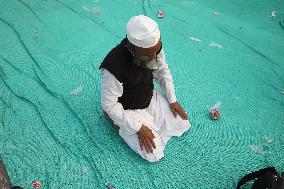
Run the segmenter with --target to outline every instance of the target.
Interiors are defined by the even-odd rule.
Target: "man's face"
[[[161,40],[159,40],[157,44],[155,46],[148,48],[143,48],[134,46],[132,49],[133,49],[133,52],[136,58],[142,62],[145,62],[155,60],[157,59],[157,56],[161,50],[162,46]]]
[[[162,48],[162,44],[160,39],[157,44],[155,46],[148,48],[143,48],[135,46],[132,45],[130,48],[128,48],[130,52],[131,52],[134,57],[134,60],[137,64],[150,69],[156,64],[157,60],[157,56],[160,52]]]

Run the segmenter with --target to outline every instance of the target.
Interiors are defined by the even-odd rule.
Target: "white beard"
[[[136,64],[138,66],[149,69],[155,69],[157,67],[158,61],[158,60],[153,59],[155,60],[145,61],[143,62],[139,60],[135,57],[134,56],[133,63]]]

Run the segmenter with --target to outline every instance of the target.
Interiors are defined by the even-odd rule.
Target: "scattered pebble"
[[[83,90],[83,86],[79,86],[79,87],[70,92],[70,95],[77,95]]]
[[[199,42],[197,43],[201,42],[201,40],[195,37],[192,37],[188,38],[195,42]]]
[[[272,18],[277,17],[276,11],[274,9],[271,13],[271,15],[267,15],[268,18]]]
[[[276,17],[277,15],[276,16],[276,11],[274,9],[271,14],[271,17]]]
[[[209,46],[219,48],[219,49],[223,48],[223,46],[214,42],[211,42],[209,45]]]
[[[38,38],[39,28],[33,28],[32,31],[33,38],[37,39]]]
[[[96,7],[92,8],[92,13],[95,14],[100,14],[102,12],[102,8],[100,7]]]
[[[220,14],[220,13],[216,11],[214,12],[213,13],[214,16],[219,16]]]
[[[263,136],[263,140],[264,140],[269,144],[271,144],[273,142],[273,138],[272,140],[271,138],[267,136]]]
[[[262,153],[263,151],[263,149],[262,148],[258,146],[253,144],[254,145],[249,145],[250,149],[256,153]]]
[[[110,189],[115,189],[115,188],[108,180],[105,184],[105,186],[109,187],[107,188]]]
[[[33,183],[33,187],[37,189],[40,189],[41,185],[40,181],[36,181]]]
[[[88,8],[84,6],[80,7],[86,11],[90,12],[91,10]]]
[[[157,17],[159,18],[163,18],[164,16],[164,12],[161,10],[160,9],[157,13]]]
[[[94,14],[100,14],[102,12],[102,8],[100,7],[94,7],[91,9],[85,6],[82,6],[81,8],[86,11],[88,12],[92,12]]]
[[[84,166],[82,166],[81,169],[81,173],[86,173],[88,171],[88,167]]]

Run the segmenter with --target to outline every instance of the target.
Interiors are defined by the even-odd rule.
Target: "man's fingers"
[[[153,153],[153,147],[150,139],[146,139],[147,145],[150,153]]]
[[[144,148],[143,142],[140,135],[138,135],[139,142],[141,150],[142,152]]]
[[[152,131],[151,130],[151,134],[150,138],[152,139],[156,138],[155,137]]]
[[[184,116],[185,119],[187,119],[187,113],[182,109]]]
[[[179,110],[179,114],[183,120],[187,120],[188,116],[187,118],[187,114],[181,107]]]
[[[185,112],[183,110],[183,119],[186,120],[187,118],[187,116]]]
[[[140,139],[142,139],[142,141],[144,148],[148,154],[149,153],[151,152],[146,138],[144,136]]]
[[[156,146],[154,140],[152,138],[151,143],[154,149],[156,149]]]
[[[177,114],[184,120],[188,120],[188,116],[187,114],[182,107],[178,102],[175,102],[170,104],[170,108],[173,113],[175,117],[176,118],[177,118]]]
[[[177,117],[177,113],[175,109],[173,108],[171,108],[172,113],[173,111],[174,117]]]

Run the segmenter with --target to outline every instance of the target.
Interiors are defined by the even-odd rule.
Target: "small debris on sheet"
[[[215,105],[211,107],[209,111],[210,115],[213,120],[218,120],[219,119],[221,115],[218,111],[218,109],[221,105],[221,103],[219,100]]]
[[[267,15],[268,18],[272,18],[277,17],[276,11],[274,9],[271,13],[271,15]]]
[[[254,145],[249,145],[250,148],[253,152],[258,153],[262,153],[263,151],[263,149],[262,148],[258,146],[253,144]]]
[[[70,95],[77,95],[83,90],[83,86],[79,86],[79,87],[70,92]]]
[[[161,10],[160,9],[157,13],[157,17],[159,18],[163,18],[164,16],[164,12]]]
[[[88,12],[92,12],[93,14],[97,14],[96,15],[101,13],[102,12],[102,8],[100,7],[94,7],[91,9],[85,6],[82,6],[81,8],[86,11]]]
[[[201,42],[201,40],[195,37],[191,37],[188,39],[190,39],[194,42],[199,42],[197,43]]]
[[[273,142],[273,138],[272,140],[271,138],[267,136],[263,136],[263,138],[262,136],[263,140],[269,144],[271,144]]]
[[[92,9],[92,13],[95,14],[100,14],[102,12],[102,8],[100,7],[95,7]]]
[[[33,183],[33,187],[37,189],[40,189],[41,185],[40,181],[36,181]]]
[[[36,39],[38,38],[39,28],[33,28],[32,31],[33,38]]]
[[[219,48],[219,49],[223,48],[223,46],[214,42],[211,42],[209,45],[209,46]]]
[[[276,16],[276,11],[274,9],[271,14],[271,17],[276,17],[277,15]]]
[[[212,15],[216,16],[220,16],[220,13],[216,11],[212,13],[214,14]]]
[[[86,173],[88,171],[88,167],[84,166],[82,166],[81,169],[81,173]]]
[[[232,98],[236,99],[239,99],[241,97],[236,96]]]
[[[280,92],[282,93],[280,94],[283,94],[284,96],[284,90]]]
[[[80,7],[86,11],[90,12],[91,10],[88,8],[84,6]]]
[[[114,185],[112,184],[108,181],[105,183],[106,188],[107,186],[108,188],[109,189],[115,189]]]

